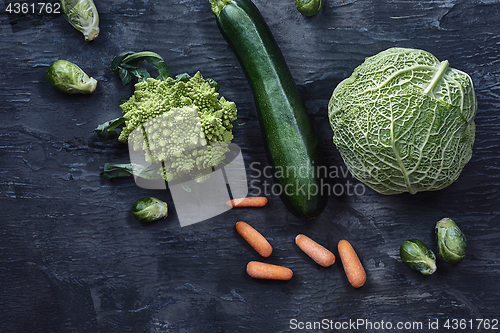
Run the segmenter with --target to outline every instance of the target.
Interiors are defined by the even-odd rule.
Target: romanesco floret
[[[131,98],[120,106],[126,120],[125,125],[118,139],[123,142],[129,142],[135,151],[140,151],[144,153],[146,162],[153,164],[162,164],[160,171],[166,181],[187,177],[201,181],[207,178],[212,169],[224,160],[229,144],[233,138],[232,130],[237,111],[234,103],[227,101],[222,97],[218,100],[218,94],[212,86],[198,73],[187,81],[174,82],[172,78],[162,81],[151,79],[135,84],[135,91]]]

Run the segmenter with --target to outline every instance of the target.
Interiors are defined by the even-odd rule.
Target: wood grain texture
[[[453,318],[499,318],[500,288],[500,206],[499,202],[500,168],[500,48],[500,1],[437,0],[433,1],[325,0],[323,10],[312,18],[302,17],[289,0],[255,0],[282,50],[312,118],[329,166],[346,169],[332,142],[332,133],[327,117],[327,103],[335,86],[367,57],[391,46],[422,48],[472,76],[478,98],[477,131],[473,157],[457,181],[444,190],[413,195],[382,196],[366,188],[362,195],[332,195],[325,213],[306,223],[289,214],[277,196],[270,195],[268,205],[258,209],[232,210],[201,223],[180,228],[169,191],[152,191],[138,188],[131,179],[105,181],[98,175],[105,162],[128,163],[127,147],[117,142],[100,143],[92,131],[100,123],[120,116],[119,102],[132,94],[133,87],[124,87],[109,69],[111,60],[118,52],[150,50],[162,55],[173,73],[201,71],[221,84],[220,94],[235,102],[239,110],[234,142],[242,148],[249,181],[265,178],[256,171],[267,165],[250,88],[235,57],[217,29],[208,1],[133,1],[95,1],[101,18],[101,34],[89,44],[61,16],[25,30],[13,30],[6,15],[0,16],[0,58],[4,60],[0,72],[0,292],[1,332],[291,332],[290,320],[307,321],[363,319],[374,321],[422,321]],[[431,276],[422,276],[401,263],[398,252],[402,242],[410,238],[419,238],[435,250],[433,227],[443,216],[455,219],[470,241],[467,257],[455,267],[438,260],[438,270]],[[367,283],[358,290],[352,290],[339,263],[324,269],[310,260],[294,244],[295,235],[304,233],[332,250],[341,238],[352,243],[367,273]],[[260,258],[233,229],[238,220],[248,221],[271,241],[275,250],[266,262],[291,268],[295,275],[289,282],[257,281],[245,273],[246,262]],[[44,79],[45,70],[55,59],[71,60],[100,82],[92,96],[68,96],[53,89]],[[169,219],[146,226],[135,221],[129,207],[142,196],[155,196],[173,207]],[[341,175],[334,181],[353,191],[358,181]],[[261,163],[260,168],[251,168],[253,162]]]

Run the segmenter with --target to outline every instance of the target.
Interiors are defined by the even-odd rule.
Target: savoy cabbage
[[[366,59],[351,75],[336,87],[329,103],[329,118],[334,134],[333,141],[352,175],[376,191],[383,194],[412,193],[442,189],[456,180],[471,157],[475,134],[474,116],[478,107],[472,81],[466,73],[449,67],[448,61],[440,61],[430,53],[418,49],[392,48]]]

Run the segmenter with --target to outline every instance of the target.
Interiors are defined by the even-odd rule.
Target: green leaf
[[[128,56],[134,54],[134,52],[130,51],[126,51],[128,52],[123,52],[117,55],[112,61],[110,65],[110,69],[123,80],[121,76],[125,74],[124,73],[128,74],[127,70],[121,67],[123,60],[124,59]]]
[[[119,68],[118,71],[118,75],[123,85],[125,85],[129,83],[132,80],[133,76],[129,71],[124,68]]]
[[[139,164],[116,164],[106,163],[104,166],[104,170],[100,174],[104,179],[109,180],[114,178],[127,177],[133,176],[134,174],[140,178],[152,180],[153,179],[158,179],[161,177],[158,173],[158,167],[154,166],[146,167]]]
[[[181,81],[185,82],[189,81],[190,78],[191,80],[191,76],[187,73],[184,73],[176,75],[175,80],[172,82],[176,83]]]
[[[120,118],[114,119],[100,125],[93,131],[97,133],[97,134],[100,140],[103,141],[111,140],[118,137],[119,133],[114,130],[123,128],[125,124],[125,118],[121,117]]]
[[[130,164],[114,164],[106,163],[104,166],[104,170],[100,174],[104,179],[109,180],[114,178],[125,177],[133,176],[132,165]]]
[[[138,79],[139,82],[146,81],[148,77],[149,78],[151,77],[150,75],[145,68],[139,68],[135,69],[130,71],[130,72],[135,75]]]
[[[154,52],[146,51],[137,53],[130,51],[119,53],[112,61],[110,67],[110,68],[120,79],[123,85],[129,84],[133,76],[137,77],[139,81],[143,81],[150,77],[151,77],[148,71],[144,68],[138,66],[139,62],[145,61],[157,69],[159,74],[157,78],[159,80],[166,80],[167,78],[172,76],[166,64],[161,56]]]
[[[172,76],[166,64],[161,56],[156,53],[148,51],[144,51],[146,52],[141,52],[129,55],[122,61],[126,63],[136,64],[141,61],[146,61],[157,69],[159,73],[158,80],[166,80],[167,78]]]
[[[210,78],[209,77],[206,81],[208,82],[211,87],[215,88],[216,93],[220,88],[220,85],[214,80]]]

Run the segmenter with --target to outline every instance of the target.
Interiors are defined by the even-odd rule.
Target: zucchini
[[[273,169],[274,183],[279,184],[280,196],[286,207],[297,217],[308,219],[318,216],[326,207],[328,196],[323,191],[324,179],[320,177],[317,167],[323,165],[323,159],[315,133],[290,71],[280,50],[268,26],[256,6],[249,0],[210,0],[212,11],[216,16],[216,20],[220,31],[232,49],[239,61],[251,86],[256,106],[269,164]]]

